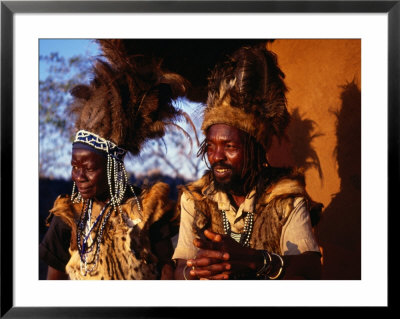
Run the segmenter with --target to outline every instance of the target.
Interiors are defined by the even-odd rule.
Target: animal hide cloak
[[[165,213],[173,208],[172,202],[168,199],[169,187],[166,183],[157,183],[152,188],[143,192],[139,198],[142,210],[138,210],[136,199],[131,197],[121,205],[122,213],[116,209],[112,212],[104,230],[102,242],[100,246],[99,258],[95,269],[84,276],[81,272],[81,261],[77,244],[77,225],[82,209],[83,203],[72,203],[68,195],[59,196],[50,212],[56,216],[60,216],[65,223],[71,227],[71,241],[69,250],[71,257],[66,267],[66,271],[71,279],[117,280],[130,279],[156,279],[158,275],[157,270],[157,257],[152,253],[149,235],[149,229],[151,225],[162,218]],[[94,215],[102,209],[98,203],[94,201],[92,210]],[[92,265],[88,265],[89,270]]]

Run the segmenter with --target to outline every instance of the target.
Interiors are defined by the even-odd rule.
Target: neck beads
[[[123,162],[116,159],[108,154],[107,167],[107,177],[110,195],[110,199],[103,207],[99,215],[92,224],[92,217],[93,199],[83,200],[80,193],[75,194],[75,182],[74,184],[71,199],[75,203],[83,202],[81,215],[77,225],[77,240],[81,263],[80,262],[81,274],[85,276],[96,269],[98,258],[99,260],[100,249],[107,223],[113,211],[118,212],[122,214],[122,210],[121,205],[125,196],[128,185],[136,201],[139,212],[141,212],[141,206],[133,188],[128,182],[128,177]]]
[[[230,222],[229,222],[227,218],[226,213],[223,209],[222,212],[222,217],[224,230],[225,234],[229,235],[230,236],[239,242],[242,246],[247,247],[249,246],[250,240],[252,234],[254,221],[254,213],[252,212],[247,212],[245,219],[245,223],[243,231],[240,235],[240,239],[238,240],[236,239],[234,234],[231,230]]]

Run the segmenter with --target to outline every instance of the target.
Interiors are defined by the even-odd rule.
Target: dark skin
[[[69,279],[67,274],[64,272],[58,270],[50,266],[48,266],[47,276],[47,280],[67,280]]]
[[[104,204],[109,200],[109,193],[106,166],[107,163],[106,158],[92,151],[85,149],[74,148],[72,152],[71,167],[72,165],[71,176],[72,180],[74,181],[83,199],[88,199],[92,198],[97,201]],[[167,249],[172,249],[170,241],[166,240],[155,243],[154,247],[154,252],[162,260],[166,259],[164,256]],[[48,266],[47,280],[59,280],[68,279],[68,275],[64,272],[62,272],[50,266]],[[165,265],[162,270],[162,275],[161,279],[172,279],[171,267],[169,265]]]
[[[185,274],[187,279],[214,280],[229,279],[232,274],[245,272],[250,273],[255,273],[263,264],[263,256],[261,251],[249,248],[243,247],[234,240],[228,236],[215,233],[208,230],[204,230],[205,240],[194,239],[194,245],[199,248],[196,258],[188,260],[178,259],[175,274],[175,279],[185,279],[182,272],[187,264]],[[284,260],[285,268],[284,273],[278,278],[289,280],[320,279],[321,269],[320,254],[315,252],[306,252],[299,255],[281,256]],[[280,267],[280,262],[278,257],[272,255],[272,267],[271,275],[277,274]]]
[[[207,133],[206,142],[207,140],[207,157],[210,164],[215,181],[221,184],[229,184],[234,178],[239,179],[244,165],[244,139],[243,132],[238,129],[232,127],[224,124],[216,124],[211,126]],[[245,199],[246,194],[240,189],[232,189],[228,195],[232,197],[234,205],[238,207]]]
[[[205,230],[202,238],[194,240],[194,245],[199,248],[195,258],[188,260],[178,259],[175,274],[175,279],[197,279],[206,280],[229,279],[231,275],[239,273],[254,273],[262,267],[264,260],[262,251],[242,246],[229,236]],[[221,184],[228,184],[234,177],[238,177],[242,170],[244,157],[243,133],[238,128],[222,124],[216,124],[211,126],[207,132],[207,155],[212,171],[214,179]],[[283,256],[285,268],[279,279],[319,279],[321,271],[320,254],[315,252],[306,252],[299,255]],[[237,207],[245,200],[245,194],[236,188],[228,194],[233,205]],[[271,275],[278,274],[280,267],[279,257],[272,255],[272,266]]]
[[[106,158],[96,153],[86,149],[81,149],[73,149],[72,153],[71,166],[72,166],[71,177],[75,183],[83,199],[88,199],[93,198],[103,202],[110,198],[109,197],[107,186]]]

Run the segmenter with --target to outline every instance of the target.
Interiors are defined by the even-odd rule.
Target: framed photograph
[[[388,239],[389,211],[393,210],[394,192],[399,183],[398,117],[399,94],[400,1],[62,1],[1,1],[1,10],[1,277],[1,317],[85,318],[186,317],[194,313],[206,315],[208,311],[221,316],[228,311],[245,315],[251,307],[282,307],[286,310],[302,311],[314,307],[389,307],[389,243]],[[288,107],[291,114],[296,115],[302,125],[291,133],[298,138],[308,128],[308,145],[314,145],[306,154],[305,144],[298,144],[298,154],[310,171],[306,177],[315,186],[308,190],[324,204],[324,208],[337,212],[331,222],[344,226],[335,232],[328,223],[325,227],[342,247],[358,246],[341,254],[341,264],[332,264],[331,275],[317,281],[158,281],[50,281],[40,278],[38,251],[39,179],[41,164],[39,149],[39,75],[40,46],[46,41],[90,40],[99,38],[115,38],[153,41],[162,47],[165,40],[174,43],[174,52],[189,50],[190,43],[204,43],[205,50],[191,50],[190,59],[181,61],[205,69],[212,65],[203,66],[202,54],[236,43],[251,43],[266,40],[277,57],[289,84]],[[356,230],[360,243],[345,232],[354,232],[354,228],[345,228],[356,219],[359,226]],[[338,122],[349,124],[350,128],[342,128],[344,139],[339,143]],[[345,265],[354,261],[360,265],[354,272]],[[343,113],[346,103],[359,107]],[[338,157],[346,144],[346,154],[341,162]],[[358,193],[345,185],[357,185]],[[279,157],[282,151],[279,147],[273,156]],[[360,136],[353,134],[355,124]],[[322,154],[328,154],[325,162]]]

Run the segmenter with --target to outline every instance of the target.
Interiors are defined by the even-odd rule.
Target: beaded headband
[[[127,152],[126,150],[118,146],[114,143],[101,137],[96,134],[85,130],[79,130],[76,134],[75,138],[73,143],[83,143],[88,145],[94,148],[94,149],[102,151],[110,155],[118,160],[122,161]]]

